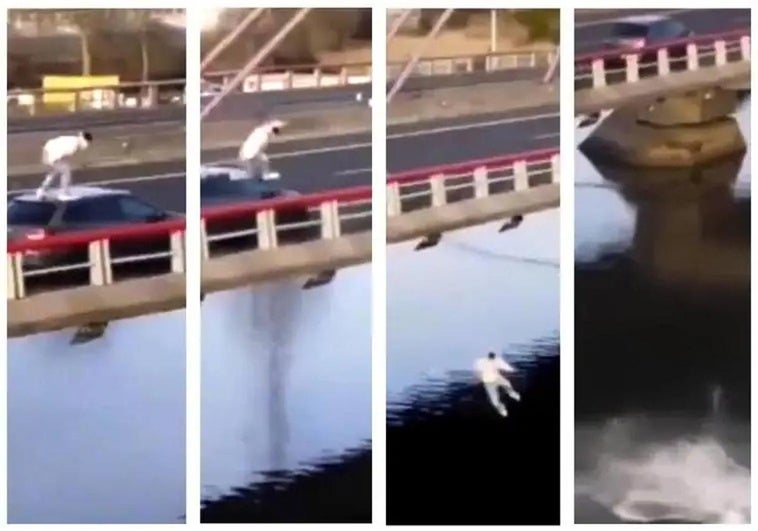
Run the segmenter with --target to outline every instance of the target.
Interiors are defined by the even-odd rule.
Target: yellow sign
[[[89,87],[105,87],[119,84],[119,76],[43,76],[43,87],[45,91],[43,95],[43,101],[45,105],[62,105],[74,111],[77,106],[76,93],[80,92],[78,108],[101,108],[108,105],[109,101],[111,105],[115,97],[115,90],[101,90],[95,89],[87,91],[61,92],[48,92],[47,89],[77,89]]]

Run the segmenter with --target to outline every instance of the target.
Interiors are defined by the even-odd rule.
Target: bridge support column
[[[736,121],[732,116],[739,104],[737,92],[718,88],[710,88],[662,98],[648,104],[618,109],[605,119],[579,147],[590,159],[639,167],[689,167],[701,165],[724,157],[743,153],[746,148],[745,140]]]

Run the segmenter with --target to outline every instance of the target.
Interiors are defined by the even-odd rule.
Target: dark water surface
[[[559,272],[558,264],[559,212],[554,210],[527,217],[518,229],[498,235],[498,223],[446,234],[437,247],[416,252],[411,244],[392,245],[388,250],[388,348],[387,519],[389,524],[557,524],[559,520],[559,350],[558,330]],[[523,398],[520,403],[507,402],[509,416],[503,419],[495,412],[473,372],[473,362],[490,350],[502,353],[518,370],[510,379]]]
[[[693,171],[632,171],[592,164],[578,152],[576,173],[575,278],[576,522],[748,522],[750,514],[750,192],[749,154]],[[739,125],[749,143],[749,100],[736,116]],[[578,141],[588,133],[580,131]]]

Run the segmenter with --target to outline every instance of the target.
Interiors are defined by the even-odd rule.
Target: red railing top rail
[[[580,62],[587,62],[608,57],[616,58],[621,54],[638,54],[655,51],[673,46],[679,46],[694,43],[694,44],[711,43],[717,40],[739,39],[741,37],[750,35],[750,28],[739,28],[723,32],[707,34],[697,35],[685,38],[660,42],[643,47],[627,51],[620,48],[594,51],[579,55],[574,58],[575,63]]]
[[[185,228],[185,219],[177,219],[142,225],[132,225],[87,231],[80,231],[50,236],[35,240],[12,241],[8,242],[7,253],[41,250],[50,250],[85,245],[97,240],[119,240],[150,239],[169,235],[174,232],[183,232]]]
[[[484,166],[494,168],[502,168],[507,167],[518,161],[534,162],[547,161],[553,156],[559,153],[558,148],[548,148],[528,152],[468,161],[457,163],[421,168],[393,174],[388,177],[388,183],[399,183],[403,184],[430,179],[431,175],[442,174],[461,174],[473,172],[476,168]]]
[[[358,186],[353,187],[299,196],[247,202],[224,206],[207,207],[202,210],[201,217],[207,221],[215,221],[225,219],[239,218],[253,215],[258,212],[266,210],[286,211],[305,208],[314,207],[330,201],[347,202],[371,199],[371,186]]]

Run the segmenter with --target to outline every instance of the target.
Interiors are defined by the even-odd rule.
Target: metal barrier
[[[707,67],[718,67],[737,62],[750,61],[750,29],[740,29],[724,33],[704,35],[679,40],[663,42],[633,50],[619,49],[584,54],[575,58],[575,90],[602,88],[611,85],[638,82],[641,78],[664,77],[676,71],[692,71]]]
[[[495,52],[475,55],[461,56],[432,57],[419,59],[412,72],[411,76],[431,76],[461,74],[481,72],[492,72],[518,69],[547,68],[553,61],[558,52],[551,50],[549,51],[510,52]],[[392,62],[387,65],[387,75],[388,79],[396,78],[405,66],[405,62]]]
[[[346,86],[356,84],[371,84],[371,63],[358,63],[311,65],[295,65],[284,68],[273,66],[264,67],[257,70],[245,79],[242,85],[242,92],[253,92],[316,88],[324,88]],[[208,83],[220,86],[226,85],[236,75],[238,71],[223,71],[204,74],[203,79]]]
[[[7,109],[9,118],[18,118],[73,113],[85,111],[105,111],[119,109],[151,109],[164,105],[180,106],[185,104],[185,79],[174,80],[124,83],[115,85],[52,89],[48,88],[20,89],[9,90],[7,96]],[[74,94],[72,103],[45,102],[45,94]]]
[[[392,175],[388,178],[387,201],[387,213],[389,217],[398,216],[411,211],[442,206],[464,200],[485,198],[494,195],[520,191],[559,182],[559,153],[557,149],[545,149],[531,152],[421,169]]]
[[[41,237],[36,235],[24,241],[12,241],[8,243],[7,253],[8,267],[8,299],[20,299],[37,292],[85,285],[104,286],[126,278],[165,273],[183,273],[185,269],[185,220],[173,220],[146,225],[130,226]],[[139,264],[138,269],[132,266]]]
[[[341,236],[371,230],[371,186],[357,187],[303,196],[288,197],[229,206],[207,208],[203,210],[201,224],[201,251],[204,261],[231,252],[257,249],[263,251],[287,244],[337,238]]]

